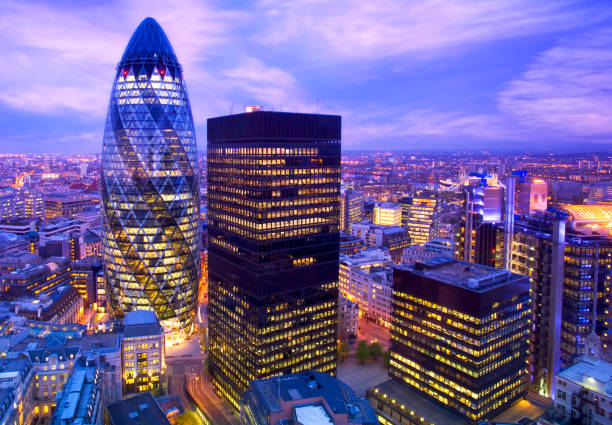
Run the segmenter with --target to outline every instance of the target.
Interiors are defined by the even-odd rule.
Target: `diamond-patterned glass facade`
[[[199,245],[200,237],[199,214],[199,179],[196,143],[192,115],[180,65],[166,35],[155,20],[148,18],[142,22],[133,35],[117,68],[105,126],[102,159],[102,196],[104,231],[103,239],[106,283],[112,311],[118,316],[133,310],[153,310],[164,324],[188,333],[192,331],[199,276]]]

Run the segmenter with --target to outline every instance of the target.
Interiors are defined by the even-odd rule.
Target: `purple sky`
[[[0,152],[98,152],[101,148],[103,127],[114,69],[133,31],[144,17],[153,16],[164,28],[183,66],[196,124],[199,146],[205,146],[205,118],[242,111],[245,105],[260,104],[266,109],[341,114],[343,118],[343,145],[345,149],[458,150],[467,149],[610,150],[612,146],[612,7],[610,1],[516,0],[387,0],[383,2],[356,0],[167,1],[41,1],[3,0],[0,9],[0,52],[4,81],[0,89]]]

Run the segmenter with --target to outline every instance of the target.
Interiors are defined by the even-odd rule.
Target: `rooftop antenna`
[[[317,96],[316,103],[316,113],[318,114],[320,113],[319,108],[319,99]]]
[[[234,114],[233,113],[233,109],[234,105],[233,101],[232,101],[230,109],[230,115]]]

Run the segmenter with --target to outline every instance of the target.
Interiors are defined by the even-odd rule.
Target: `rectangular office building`
[[[413,266],[396,266],[394,272],[390,375],[474,423],[490,418],[520,398],[524,392],[529,344],[529,281],[527,277],[506,271],[448,258],[436,258],[417,263]]]
[[[337,355],[336,347],[339,250],[340,147],[341,117],[335,116],[256,111],[208,120],[208,176],[209,334],[211,369],[215,389],[236,407],[251,380],[315,369],[335,375]]]

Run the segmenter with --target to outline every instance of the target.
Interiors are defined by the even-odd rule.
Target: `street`
[[[376,323],[369,321],[363,317],[359,317],[358,328],[358,336],[357,341],[361,340],[365,340],[369,343],[376,341],[380,342],[385,350],[389,350],[389,329],[386,328]]]
[[[184,405],[187,410],[193,410],[194,408],[193,404],[187,394],[185,389],[186,387],[186,372],[199,371],[202,367],[202,359],[184,358],[178,359],[170,359],[167,364],[169,373],[167,373],[168,391],[169,394],[180,397]]]
[[[201,349],[199,332],[195,332],[190,338],[179,344],[166,347],[166,353],[168,393],[181,397],[186,409],[195,410],[196,405],[211,423],[215,425],[239,425],[239,415],[230,405],[214,393],[211,380],[204,370],[205,353]],[[198,321],[203,327],[207,325],[206,311],[205,306],[200,305],[197,313]]]
[[[214,392],[212,388],[212,383],[209,376],[202,369],[196,373],[186,375],[187,385],[187,391],[207,418],[215,425],[240,425],[238,413],[226,402],[221,400]]]

